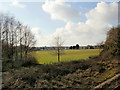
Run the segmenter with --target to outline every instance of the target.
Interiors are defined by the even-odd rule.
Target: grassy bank
[[[33,66],[27,67],[22,67],[18,69],[13,69],[8,72],[3,72],[3,88],[54,88],[79,88],[83,89],[88,88],[93,88],[97,85],[114,76],[120,72],[119,69],[120,67],[118,66],[120,63],[118,60],[104,60],[94,59],[90,59],[88,60],[84,60],[65,62],[53,64],[46,64]]]

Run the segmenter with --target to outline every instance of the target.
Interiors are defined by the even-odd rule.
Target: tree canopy
[[[105,46],[102,53],[101,54],[105,57],[110,57],[108,58],[113,57],[120,57],[120,26],[116,26],[118,27],[114,27],[109,30],[111,31],[108,31],[107,36],[107,40],[106,38],[105,45],[103,46]]]

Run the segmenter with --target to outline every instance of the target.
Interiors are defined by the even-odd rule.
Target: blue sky
[[[57,27],[61,27],[65,25],[65,22],[63,21],[53,20],[51,19],[49,14],[43,11],[42,6],[42,4],[45,2],[22,2],[20,3],[26,5],[25,8],[21,8],[12,6],[10,2],[3,2],[2,5],[5,6],[6,9],[5,10],[3,9],[4,12],[10,12],[10,14],[12,14],[18,19],[22,22],[29,25],[31,27],[41,27],[39,28],[43,29],[43,33],[47,34],[52,33],[56,30]],[[83,15],[91,9],[95,7],[97,3],[95,2],[87,3],[89,2],[66,2],[69,4],[74,8],[81,11],[82,15],[80,16],[83,17],[72,21],[76,22],[80,21],[84,22],[86,21],[86,17]]]
[[[115,20],[113,20],[117,18],[115,15],[112,20],[111,17],[109,14],[103,12],[103,15],[100,16],[99,13],[101,14],[103,7],[107,10],[109,6],[111,8],[116,8],[116,4],[107,3],[99,2],[100,3],[94,2],[67,2],[57,3],[53,3],[47,2],[49,3],[43,2],[0,2],[0,12],[8,12],[16,17],[16,19],[26,24],[32,28],[32,32],[36,35],[36,39],[41,38],[42,38],[42,40],[38,40],[36,46],[48,46],[51,44],[47,42],[51,40],[57,35],[61,35],[66,41],[65,45],[72,45],[77,43],[83,45],[91,44],[95,44],[105,40],[105,35],[107,31],[103,30],[106,29],[107,29],[111,26],[110,25],[115,26],[117,25],[117,21]],[[89,34],[88,32],[97,36],[97,34],[100,34],[98,38],[100,40],[98,40],[93,37],[88,35]],[[108,12],[117,14],[117,12],[113,10],[108,10]],[[92,28],[92,25],[95,26],[91,23],[94,23],[97,22],[96,27]],[[78,42],[85,37],[85,42]],[[104,23],[104,25],[100,27],[98,24],[100,23]],[[70,36],[70,41],[68,40],[67,36]],[[86,41],[88,37],[89,38],[92,39],[87,41]],[[92,29],[96,30],[95,32],[91,30]],[[103,16],[104,14],[107,19]],[[45,43],[42,42],[44,39]],[[91,15],[93,12],[93,16]],[[88,27],[88,28],[85,27],[89,26]],[[52,9],[50,8],[53,7]],[[98,27],[98,32],[97,30]],[[94,33],[97,32],[99,33]],[[68,14],[68,18],[67,16]],[[95,20],[94,18],[95,16]],[[104,32],[104,36],[103,34]]]

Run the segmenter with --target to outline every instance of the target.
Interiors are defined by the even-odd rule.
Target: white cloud
[[[56,1],[52,2],[45,2],[45,5],[44,3],[42,7],[44,11],[50,14],[52,19],[59,20],[68,21],[79,18],[80,16],[80,12],[77,10],[72,8],[71,5],[70,5],[63,2]]]
[[[89,11],[86,15],[86,17],[90,20],[92,20],[104,22],[108,22],[109,23],[110,22],[118,19],[118,3],[116,3],[114,2],[109,4],[104,2],[100,2],[102,3],[98,3],[96,8],[93,9]]]
[[[73,45],[77,43],[81,45],[86,45],[90,44],[93,45],[105,40],[107,31],[113,26],[109,23],[116,21],[114,20],[117,20],[117,13],[118,15],[117,8],[117,3],[108,3],[100,2],[102,3],[98,3],[97,6],[88,12],[86,14],[87,19],[86,22],[79,22],[75,23],[71,21],[70,20],[72,19],[67,17],[72,14],[69,13],[65,14],[66,9],[63,9],[67,7],[73,8],[67,4],[69,6],[64,6],[63,3],[55,4],[56,3],[46,4],[43,7],[45,11],[51,13],[51,17],[54,19],[57,19],[66,21],[66,25],[64,27],[58,28],[56,30],[53,34],[45,36],[44,34],[44,36],[40,34],[38,35],[38,33],[36,30],[38,36],[39,36],[38,41],[40,43],[36,45],[40,46],[39,45],[45,46],[43,45],[52,45],[52,43],[51,44],[48,42],[52,42],[52,41],[54,37],[58,36],[58,35],[62,37],[63,40],[65,40],[65,45]],[[64,12],[61,13],[64,13],[62,17],[62,14],[57,12],[60,10]],[[60,7],[61,4],[61,9]],[[47,9],[48,7],[48,11]]]
[[[41,35],[41,30],[37,27],[31,29],[33,34],[35,34],[37,36]]]
[[[51,40],[50,36],[44,35],[40,32],[42,31],[39,27],[35,27],[31,29],[32,32],[35,36],[36,41],[37,39],[36,46],[41,46],[50,45],[50,43],[49,43]]]
[[[92,28],[91,25],[92,24],[82,23],[83,22],[76,23],[68,22],[65,26],[64,28],[58,28],[55,33],[54,32],[52,36],[54,37],[58,35],[59,35],[67,42],[64,44],[68,45],[72,45],[78,43],[83,45],[90,44],[95,44],[100,42],[104,40],[105,38],[105,37],[107,30],[109,30],[110,27],[111,29],[111,25],[107,24],[104,25],[100,27],[95,27],[94,25],[96,24],[94,24]]]
[[[16,7],[23,8],[27,6],[25,5],[20,3],[19,1],[15,0],[12,2],[13,7],[14,6]]]
[[[72,22],[67,22],[65,26],[65,27],[60,28],[56,29],[56,31],[52,36],[54,37],[59,34],[60,35],[64,38],[65,41],[66,39],[66,45],[69,45],[78,43],[84,45],[91,44],[95,44],[105,40],[107,31],[113,26],[108,23],[113,22],[116,20],[117,20],[117,10],[114,9],[117,9],[117,3],[109,3],[111,4],[100,2],[102,3],[98,3],[96,8],[95,8],[91,10],[87,13],[86,14],[87,19],[85,23],[83,22],[74,23]]]

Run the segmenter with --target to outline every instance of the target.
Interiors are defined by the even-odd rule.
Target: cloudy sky
[[[73,45],[77,44],[84,45],[94,45],[103,41],[106,39],[106,34],[109,29],[113,26],[116,26],[118,22],[118,6],[117,2],[71,2],[61,2],[58,0],[57,0],[53,2],[48,1],[42,2],[19,2],[16,0],[15,0],[11,2],[0,2],[0,12],[8,12],[16,17],[16,19],[20,21],[25,24],[29,25],[31,28],[32,32],[37,40],[36,46],[51,46],[54,38],[57,36],[59,36],[65,41],[64,45]]]

